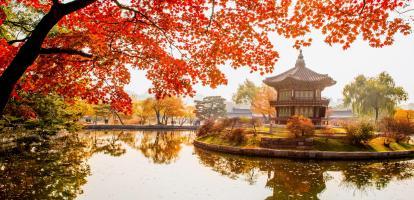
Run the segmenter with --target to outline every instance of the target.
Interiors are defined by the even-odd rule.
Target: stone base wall
[[[314,143],[313,142],[313,138],[261,138],[260,145],[260,147],[274,149],[311,149]]]
[[[321,151],[305,150],[307,151],[299,150],[282,150],[263,148],[244,148],[225,146],[209,144],[195,140],[193,144],[196,147],[207,150],[225,153],[241,155],[249,156],[272,157],[282,158],[303,159],[331,160],[364,160],[400,158],[414,158],[414,150],[406,151],[380,152],[345,152]]]

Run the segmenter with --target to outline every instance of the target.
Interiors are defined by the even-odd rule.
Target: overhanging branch
[[[92,58],[93,56],[92,54],[86,53],[82,51],[73,49],[65,48],[41,48],[40,53],[41,54],[64,54],[73,55],[77,55],[88,58]]]

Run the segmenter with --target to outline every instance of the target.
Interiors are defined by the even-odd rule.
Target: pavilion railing
[[[273,106],[326,106],[326,108],[329,104],[329,99],[323,98],[319,99],[296,99],[282,100],[278,100],[270,101],[270,105]]]

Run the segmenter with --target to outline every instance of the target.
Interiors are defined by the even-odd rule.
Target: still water
[[[1,155],[0,160],[0,199],[86,199],[90,200],[113,199],[187,199],[196,200],[231,199],[388,199],[414,199],[414,160],[401,160],[365,162],[302,161],[243,157],[214,153],[194,148],[191,143],[195,134],[188,131],[169,131],[165,132],[147,131],[91,131],[82,133],[76,137],[38,146],[18,154]]]

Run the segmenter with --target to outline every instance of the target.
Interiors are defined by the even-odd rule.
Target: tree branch
[[[29,38],[27,37],[20,39],[11,40],[7,42],[10,46],[11,45],[15,43],[22,42],[24,42]]]
[[[215,7],[215,0],[212,0],[212,8],[210,9],[212,9],[210,17],[209,24],[206,29],[206,33],[208,31],[212,23],[214,15],[215,9],[214,11]]]
[[[76,0],[67,3],[61,4],[63,3],[54,4],[58,6],[62,9],[63,12],[63,15],[67,15],[71,13],[86,7],[87,6],[97,1],[98,0]]]
[[[161,32],[161,33],[167,41],[169,43],[171,51],[172,51],[172,47],[176,47],[175,48],[182,56],[183,54],[179,48],[175,45],[168,35],[165,30],[160,27],[149,17],[143,13],[138,10],[127,6],[121,3],[117,0],[112,0],[119,8],[130,11],[142,17],[150,23],[150,25],[151,25]]]
[[[397,13],[399,14],[403,14],[409,12],[414,11],[414,9],[407,9],[409,10],[401,11],[396,10]]]
[[[59,4],[59,0],[52,0],[53,4]]]
[[[366,0],[363,0],[363,4],[362,8],[359,13],[360,16],[363,12],[365,8],[366,4]]]
[[[77,55],[88,58],[92,58],[94,56],[91,54],[89,54],[82,51],[73,49],[65,48],[41,48],[40,50],[40,54],[64,54],[73,55]]]

